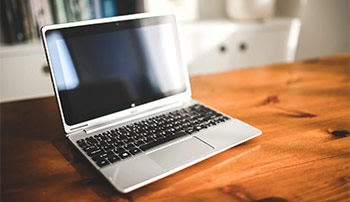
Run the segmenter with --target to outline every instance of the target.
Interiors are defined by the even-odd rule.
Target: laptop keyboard
[[[229,117],[223,115],[204,106],[199,104],[196,104],[185,108],[166,113],[136,122],[89,137],[83,139],[79,139],[77,143],[88,156],[100,167],[102,167],[151,149],[165,143],[184,136],[192,134],[225,121],[229,119]]]

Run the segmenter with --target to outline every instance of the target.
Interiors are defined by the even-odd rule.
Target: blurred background
[[[176,12],[179,18],[181,26],[180,31],[183,53],[187,61],[189,72],[192,76],[236,69],[309,59],[349,52],[349,14],[350,0],[1,0],[0,65],[0,102],[4,102],[53,95],[53,92],[48,69],[39,34],[39,28],[44,25],[146,12]]]

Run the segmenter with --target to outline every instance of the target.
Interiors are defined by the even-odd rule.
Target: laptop
[[[177,21],[174,14],[135,14],[109,18],[44,26],[41,31],[43,42],[61,118],[66,136],[72,143],[101,174],[120,192],[127,193],[192,165],[255,137],[261,134],[261,131],[251,126],[192,99],[187,67],[181,53]]]

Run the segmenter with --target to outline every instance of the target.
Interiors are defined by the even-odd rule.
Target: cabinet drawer
[[[227,24],[220,25],[212,24],[208,24],[210,25],[198,26],[193,27],[190,29],[187,27],[183,33],[183,41],[184,53],[186,57],[189,71],[190,75],[195,75],[199,74],[215,72],[224,70],[232,68],[232,63],[230,53],[230,37],[233,32],[230,26],[227,26]]]
[[[8,101],[38,97],[53,95],[53,91],[51,83],[50,76],[48,72],[46,60],[44,55],[41,51],[40,53],[34,53],[27,55],[21,55],[9,56],[1,57],[0,64],[0,76],[1,74],[0,85],[1,92],[0,96],[1,102]]]
[[[230,39],[223,34],[213,33],[202,33],[187,39],[186,55],[187,61],[189,65],[188,67],[190,75],[196,75],[206,73],[210,73],[214,72],[227,70],[232,67],[230,43]],[[213,39],[213,35],[216,36],[214,41]]]
[[[288,60],[288,44],[289,30],[280,30],[276,31],[268,31],[255,33],[247,32],[236,33],[231,36],[231,51],[233,63],[234,68],[251,67],[271,64],[276,63],[284,62]]]

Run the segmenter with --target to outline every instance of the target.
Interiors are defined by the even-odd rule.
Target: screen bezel
[[[178,30],[179,28],[177,20],[175,14],[158,14],[145,13],[141,14],[138,14],[99,19],[84,21],[61,24],[50,25],[42,27],[41,31],[43,43],[48,64],[50,68],[50,72],[53,85],[64,129],[67,134],[107,123],[109,123],[114,120],[118,120],[124,117],[136,116],[140,114],[144,113],[150,110],[170,105],[170,104],[180,102],[191,98],[191,92],[188,73],[187,66],[183,57],[183,54],[181,54],[181,42]],[[179,61],[180,68],[182,68],[183,76],[185,83],[186,90],[180,93],[166,97],[144,104],[106,115],[86,121],[71,125],[68,125],[65,120],[57,86],[51,61],[46,39],[46,32],[51,31],[70,28],[73,30],[77,27],[83,26],[100,25],[106,23],[116,23],[120,22],[125,23],[135,23],[135,21],[146,18],[170,18],[174,19],[170,21],[175,28],[174,32],[175,36],[175,42],[177,50],[180,54]]]

